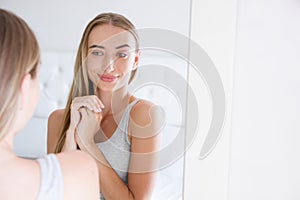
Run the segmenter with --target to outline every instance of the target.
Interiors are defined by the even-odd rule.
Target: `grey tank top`
[[[41,173],[41,179],[40,188],[37,200],[60,200],[62,199],[63,191],[63,180],[60,166],[59,162],[54,154],[50,154],[36,160],[39,164]]]
[[[128,105],[125,110],[122,116],[117,128],[111,137],[107,140],[103,142],[97,143],[96,144],[98,147],[103,153],[105,157],[111,166],[126,185],[128,182],[128,171],[130,159],[131,144],[129,140],[128,139],[128,127],[130,116],[130,112],[133,107],[140,99],[135,99],[134,101],[129,104]],[[101,193],[101,199],[104,199],[102,195]]]

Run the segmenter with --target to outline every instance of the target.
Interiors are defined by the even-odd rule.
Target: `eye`
[[[100,51],[92,51],[91,54],[96,56],[100,56],[104,55],[104,53]]]
[[[126,58],[128,55],[128,53],[124,52],[119,52],[118,54],[117,52],[117,57],[122,58]]]

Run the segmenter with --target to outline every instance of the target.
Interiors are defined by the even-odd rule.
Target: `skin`
[[[24,127],[32,115],[39,99],[39,84],[38,75],[36,78],[32,78],[30,74],[26,74],[22,80],[20,91],[21,99],[18,106],[19,108],[14,124],[10,131],[0,142],[0,193],[0,199],[9,199],[13,200],[24,199],[36,199],[40,188],[40,171],[39,164],[35,161],[21,158],[15,155],[13,149],[13,143],[15,135]],[[92,158],[86,153],[78,151],[71,151],[67,153],[56,154],[61,167],[63,178],[63,199],[99,199],[99,187],[98,180],[94,177],[98,175],[97,166]],[[82,173],[83,170],[88,173]]]
[[[130,113],[129,126],[128,130],[132,156],[130,162],[130,171],[128,174],[128,185],[124,184],[106,160],[102,153],[94,142],[102,142],[111,137],[115,131],[118,123],[127,105],[136,99],[135,97],[128,92],[128,82],[130,77],[131,71],[137,68],[140,55],[140,51],[135,51],[135,41],[132,35],[123,29],[109,24],[95,26],[89,37],[88,44],[88,51],[87,64],[89,76],[96,88],[95,95],[74,98],[71,107],[71,122],[67,133],[63,151],[68,151],[76,148],[77,143],[81,150],[88,152],[92,155],[97,162],[99,170],[99,180],[101,187],[101,191],[106,199],[150,199],[156,177],[155,170],[157,166],[158,158],[150,154],[159,150],[160,140],[160,129],[164,120],[161,109],[157,106],[148,101],[140,100],[133,108]],[[59,133],[63,116],[64,110],[56,110],[50,115],[48,123],[48,152],[54,152],[59,137]],[[114,77],[112,81],[106,81],[102,77]],[[139,153],[143,153],[146,156],[135,156]],[[141,163],[145,166],[141,168]],[[136,173],[141,171],[145,173]]]

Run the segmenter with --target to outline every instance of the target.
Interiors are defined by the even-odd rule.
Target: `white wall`
[[[227,113],[227,126],[224,130],[223,135],[212,154],[204,160],[197,160],[204,137],[205,130],[200,131],[193,144],[186,154],[185,179],[185,199],[212,199],[216,200],[223,199],[233,200],[272,199],[279,200],[283,199],[294,200],[300,198],[300,175],[298,171],[300,166],[300,140],[299,136],[300,130],[299,115],[300,107],[298,103],[300,99],[300,62],[299,58],[300,46],[300,30],[299,26],[300,16],[300,2],[295,0],[282,1],[278,0],[273,1],[269,0],[209,1],[193,1],[192,26],[192,39],[198,42],[210,55],[215,63],[223,79],[227,96],[231,96],[231,83],[233,79],[232,121],[228,120],[231,113]],[[238,33],[235,37],[235,28]],[[232,131],[229,130],[232,122]],[[200,90],[198,95],[202,98]],[[237,18],[237,26],[234,25]],[[231,78],[234,72],[234,79]]]
[[[299,116],[300,110],[300,36],[300,2],[295,0],[239,0],[238,8],[237,43],[235,66],[232,121],[231,163],[230,164],[229,193],[228,200],[263,200],[267,199],[278,200],[300,200],[300,185],[300,120]]]
[[[102,12],[115,12],[123,14],[131,20],[135,24],[137,28],[147,28],[151,27],[162,28],[175,31],[188,36],[189,28],[189,8],[190,10],[189,0],[168,0],[160,1],[156,0],[150,1],[126,0],[127,1],[113,0],[91,0],[87,1],[79,0],[66,0],[62,1],[58,0],[53,0],[49,1],[43,0],[0,0],[0,6],[3,8],[7,8],[17,13],[26,20],[35,32],[39,40],[42,50],[52,51],[63,50],[73,51],[77,49],[83,31],[88,22],[98,14]]]
[[[231,125],[231,104],[232,82],[233,71],[234,49],[234,45],[236,26],[236,0],[201,0],[199,1],[193,0],[191,39],[199,44],[207,53],[214,63],[222,79],[225,90],[226,100],[226,114],[225,125],[223,129],[222,135],[215,148],[208,157],[203,160],[199,160],[200,151],[207,133],[210,122],[211,112],[211,100],[208,96],[206,87],[201,80],[193,78],[195,72],[191,70],[189,75],[190,84],[194,86],[199,104],[199,110],[200,116],[198,132],[193,144],[186,153],[185,161],[185,178],[184,193],[185,199],[226,200],[227,198],[228,174]],[[188,105],[191,107],[195,105]]]

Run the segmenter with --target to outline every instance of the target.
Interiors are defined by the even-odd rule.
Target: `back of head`
[[[32,31],[28,26],[25,21],[11,12],[0,8],[0,92],[1,96],[0,101],[0,140],[2,140],[10,129],[18,111],[18,105],[20,98],[20,89],[22,80],[25,74],[30,73],[33,79],[36,75],[37,67],[40,61],[40,52],[38,43]]]

